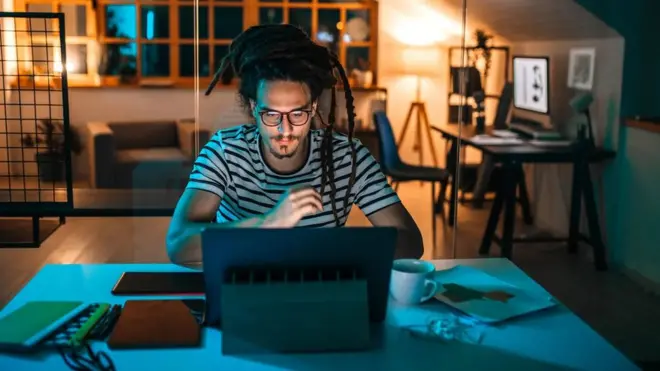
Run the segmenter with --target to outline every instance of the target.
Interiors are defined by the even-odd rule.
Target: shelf
[[[634,118],[636,119],[627,118],[625,121],[625,126],[656,133],[660,133],[660,118]]]

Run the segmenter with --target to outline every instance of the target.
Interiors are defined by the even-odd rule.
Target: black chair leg
[[[437,197],[437,201],[435,204],[434,212],[437,214],[440,214],[444,221],[445,217],[444,210],[444,205],[446,201],[446,194],[448,186],[448,180],[446,180],[441,182],[441,187],[439,193]]]
[[[431,182],[431,200],[432,210],[431,214],[432,220],[432,252],[435,253],[435,249],[437,242],[437,228],[436,221],[437,219],[435,209],[433,205],[433,203],[435,200],[436,195],[435,188],[435,182]]]

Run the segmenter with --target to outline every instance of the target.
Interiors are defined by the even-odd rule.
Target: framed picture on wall
[[[590,90],[593,88],[595,63],[595,57],[596,53],[595,48],[574,48],[570,50],[569,60],[568,81],[568,87],[583,90]]]

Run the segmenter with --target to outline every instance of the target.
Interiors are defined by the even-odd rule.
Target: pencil
[[[106,303],[100,303],[99,306],[89,318],[81,327],[71,338],[68,344],[73,347],[77,347],[81,345],[84,339],[94,326],[100,320],[110,307],[110,305]]]

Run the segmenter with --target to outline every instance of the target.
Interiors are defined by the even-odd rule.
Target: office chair
[[[379,143],[379,153],[381,169],[386,176],[390,177],[392,185],[396,191],[400,182],[418,181],[431,182],[431,203],[435,200],[436,193],[435,188],[436,183],[441,183],[440,197],[444,197],[448,183],[449,173],[444,169],[404,164],[399,156],[395,138],[391,124],[385,112],[381,111],[376,111],[373,116],[378,137]],[[432,207],[432,229],[433,247],[437,244],[436,235],[436,215],[434,207]],[[441,214],[444,219],[444,206]]]
[[[493,125],[495,129],[502,130],[507,129],[508,125],[508,118],[513,98],[514,91],[513,90],[513,83],[507,82],[502,89],[498,102],[498,104],[494,120],[492,125]]]
[[[491,157],[484,153],[482,161],[477,171],[477,178],[472,193],[472,201],[474,207],[479,208],[483,205],[484,198],[487,191],[496,166]],[[508,126],[508,118],[513,97],[513,84],[507,81],[501,91],[495,116],[492,126],[498,130],[505,130]]]

